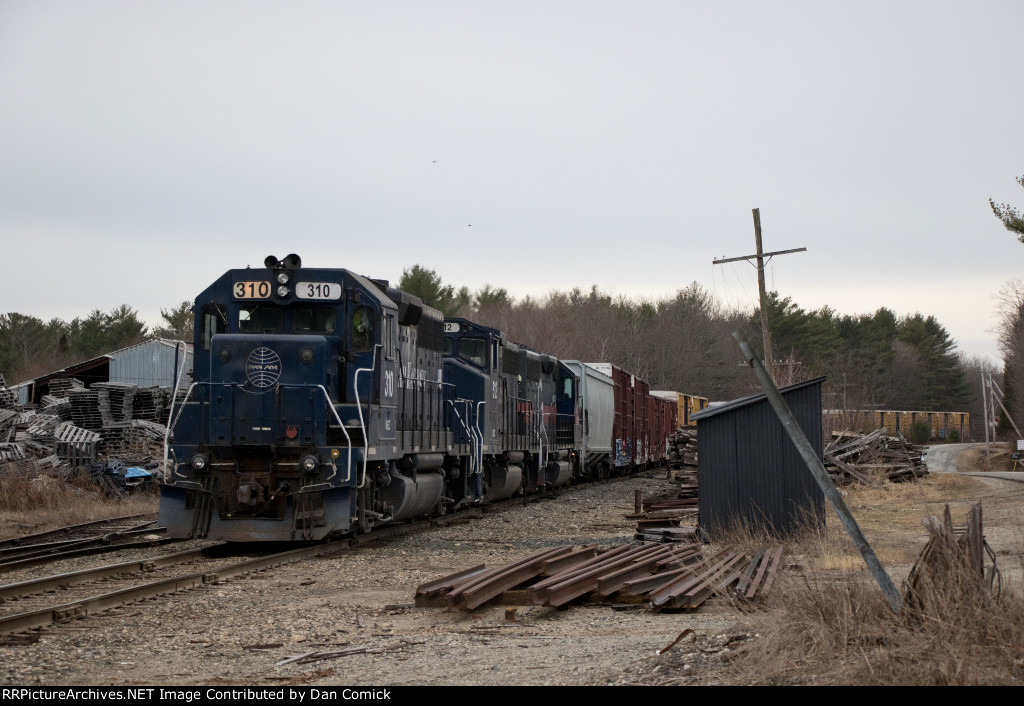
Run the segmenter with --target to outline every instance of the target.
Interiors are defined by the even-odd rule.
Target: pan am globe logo
[[[266,347],[259,347],[251,352],[246,363],[246,372],[248,380],[257,388],[264,390],[271,387],[277,383],[280,377],[282,368],[281,360],[277,353]]]

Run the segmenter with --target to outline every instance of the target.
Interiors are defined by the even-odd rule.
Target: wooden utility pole
[[[875,553],[823,465],[823,461],[809,441],[777,387],[767,374],[767,370],[758,362],[754,353],[747,342],[737,333],[732,333],[733,338],[738,344],[747,362],[753,369],[764,390],[767,399],[776,413],[784,430],[788,435],[821,489],[826,500],[830,503],[848,534],[861,554],[869,570],[885,595],[893,612],[899,615],[902,605],[902,597]]]
[[[756,254],[738,257],[717,259],[713,260],[713,264],[722,264],[735,261],[756,259],[758,275],[760,310],[764,356],[764,365],[769,376],[774,382],[773,361],[770,329],[768,321],[767,304],[764,271],[765,258],[771,258],[772,256],[807,251],[804,247],[794,249],[764,253],[762,249],[761,227],[759,209],[755,207],[752,211],[754,223],[756,250]]]
[[[981,376],[982,380],[983,414],[983,419],[985,438],[986,470],[991,471],[990,453],[989,438],[989,415],[988,400],[987,396],[988,388],[986,384],[986,373],[983,368]]]

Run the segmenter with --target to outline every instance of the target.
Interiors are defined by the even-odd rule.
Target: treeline
[[[38,318],[17,313],[0,314],[0,372],[8,383],[12,384],[36,377],[114,350],[133,345],[153,336],[192,341],[192,325],[191,302],[185,301],[175,308],[160,311],[165,324],[150,331],[145,323],[139,320],[137,311],[125,304],[108,312],[94,310],[86,318],[75,318],[69,322],[58,318],[45,322]]]
[[[1003,401],[1010,413],[1019,430],[1024,431],[1024,279],[1014,279],[1007,283],[999,293],[999,319],[998,340],[1005,364],[1002,382],[1002,389],[1005,396]],[[997,432],[1004,438],[1019,438],[1014,431],[1009,418],[1000,410],[997,414],[999,421]],[[1022,238],[1024,238],[1024,228],[1022,228]]]
[[[504,290],[487,286],[475,293],[444,284],[433,271],[418,265],[406,270],[398,285],[451,315],[462,316],[505,331],[511,339],[566,359],[611,362],[647,379],[654,389],[673,389],[717,399],[730,399],[760,391],[750,370],[740,364],[741,355],[730,333],[738,330],[757,350],[761,350],[760,312],[729,310],[696,282],[668,297],[649,302],[611,296],[595,286],[589,291],[554,292],[541,302],[527,297],[517,301]],[[776,379],[781,385],[826,375],[824,406],[835,408],[881,408],[915,410],[968,410],[973,405],[972,366],[978,364],[959,355],[948,332],[935,317],[916,314],[901,316],[886,308],[864,315],[841,315],[828,308],[806,311],[789,299],[770,294],[767,314],[772,331]]]
[[[717,401],[759,392],[753,375],[744,365],[731,333],[738,330],[758,351],[761,345],[760,312],[728,309],[696,282],[668,297],[650,301],[609,295],[595,286],[588,290],[555,291],[543,300],[513,298],[506,290],[488,285],[475,292],[443,283],[434,271],[417,265],[405,270],[398,286],[450,315],[462,316],[505,331],[512,340],[566,359],[611,362],[648,380],[654,389],[670,389],[698,394]],[[776,379],[781,385],[826,375],[823,404],[830,408],[870,408],[981,411],[978,379],[981,363],[958,355],[952,338],[935,317],[918,314],[900,316],[885,307],[871,314],[846,315],[825,308],[809,311],[774,293],[769,296],[768,317],[772,329]],[[0,314],[0,373],[13,384],[155,336],[192,340],[191,302],[161,312],[165,324],[150,331],[128,304],[107,312],[96,310],[83,319],[45,321],[16,313]],[[1008,364],[1004,385],[1010,403],[1024,410],[1024,282],[1004,291],[1002,345]]]

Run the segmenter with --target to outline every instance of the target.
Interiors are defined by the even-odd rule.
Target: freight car
[[[651,391],[651,395],[664,399],[672,403],[677,410],[677,422],[678,428],[687,428],[692,429],[696,428],[696,422],[692,420],[691,416],[706,408],[708,404],[707,398],[673,391]]]
[[[441,313],[383,280],[369,278],[344,269],[304,268],[298,255],[267,257],[264,269],[230,269],[195,298],[194,381],[173,413],[168,444],[169,474],[161,488],[159,520],[171,537],[203,537],[232,541],[318,540],[331,535],[372,531],[374,526],[451,511],[467,505],[538,492],[577,480],[631,471],[663,459],[666,410],[659,411],[644,381],[608,363],[592,367],[540,353],[510,341],[500,331],[463,319],[444,319]]]

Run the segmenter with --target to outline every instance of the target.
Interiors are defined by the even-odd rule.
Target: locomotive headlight
[[[191,458],[191,466],[197,471],[202,471],[207,467],[208,463],[208,458],[203,454],[197,454]]]
[[[314,357],[313,349],[309,348],[302,348],[299,352],[299,357],[302,362],[307,364],[312,362]]]
[[[227,363],[231,358],[231,350],[227,346],[220,348],[218,355],[219,360],[223,363]]]
[[[319,465],[319,459],[313,455],[308,455],[301,458],[299,463],[301,470],[307,473],[312,473],[316,471]]]
[[[279,272],[277,275],[277,282],[282,285],[289,283],[289,274],[286,272]]]
[[[288,296],[290,289],[286,286],[283,285],[278,287],[277,292],[278,296],[282,298]]]

